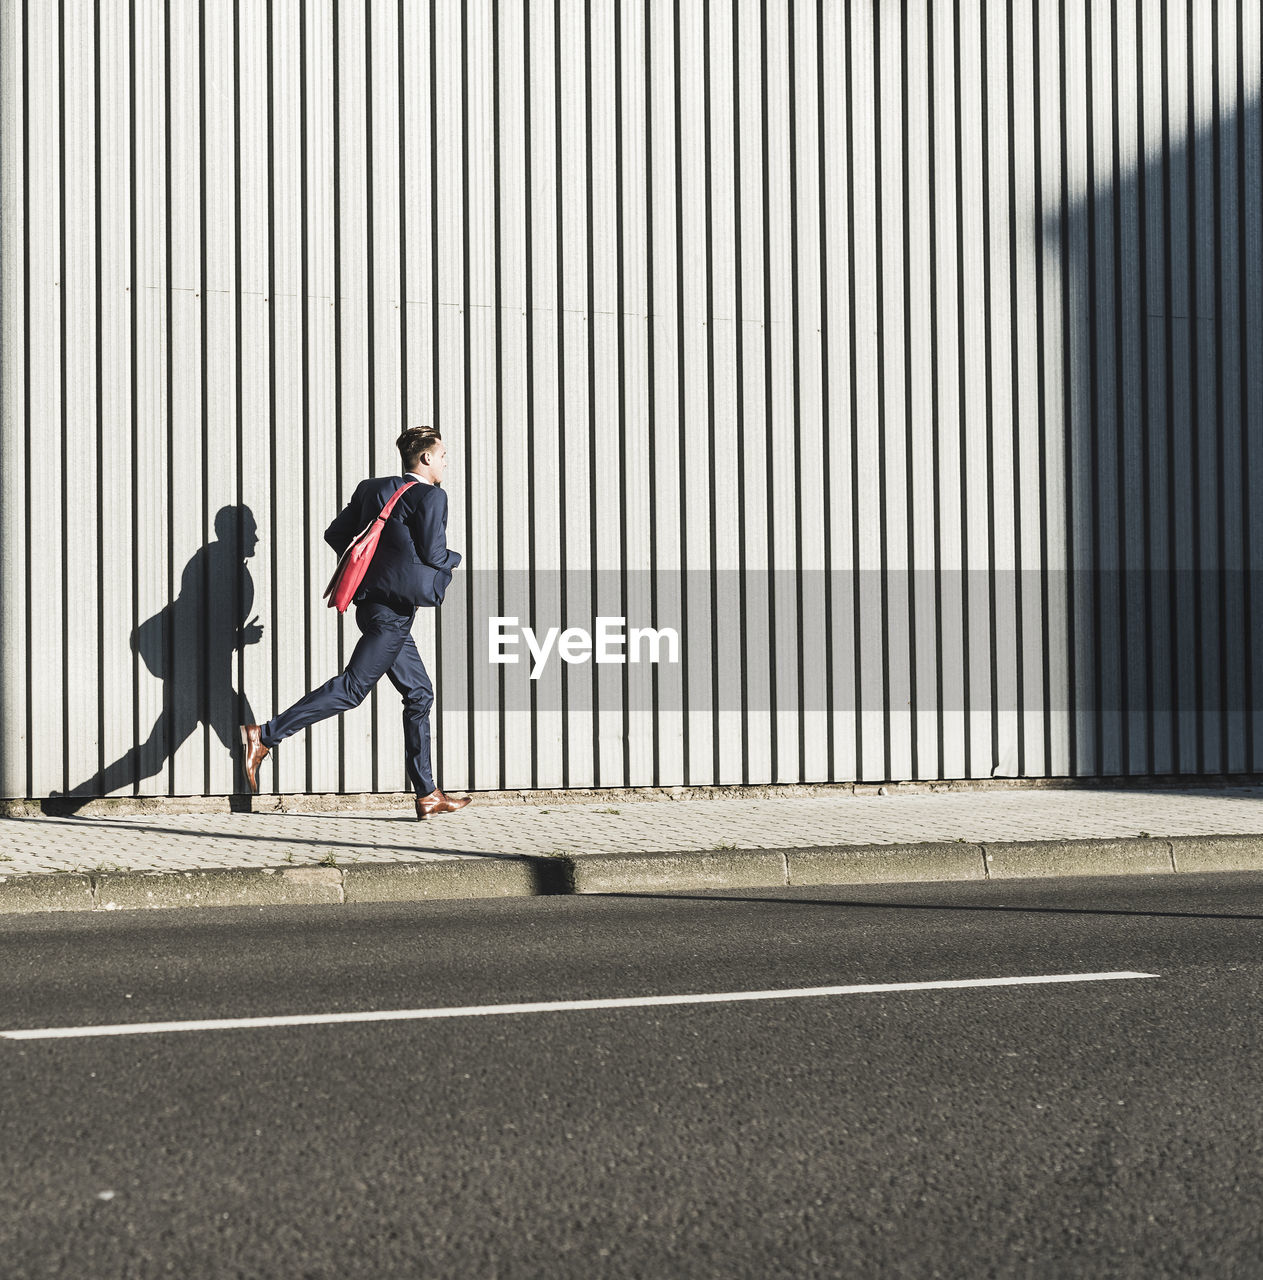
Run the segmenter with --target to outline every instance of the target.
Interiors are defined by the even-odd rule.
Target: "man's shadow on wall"
[[[205,723],[236,759],[240,725],[256,719],[247,698],[234,686],[234,659],[243,646],[260,642],[264,628],[251,616],[255,587],[246,563],[258,546],[257,524],[250,507],[233,505],[221,508],[213,520],[216,540],[199,549],[183,568],[179,597],[134,629],[130,645],[148,671],[163,681],[161,712],[145,740],[59,798],[58,811],[74,812],[91,798],[104,797],[162,773],[181,746]]]
[[[1261,105],[1256,95],[1183,134],[1174,121],[1166,149],[1144,148],[1135,168],[1095,178],[1085,194],[1044,210],[1044,248],[1062,275],[1064,303],[1068,574],[1049,613],[1065,640],[1072,775],[1257,775],[1263,759],[1263,648],[1254,643],[1263,604],[1263,420],[1260,416],[1259,199],[1257,192]]]

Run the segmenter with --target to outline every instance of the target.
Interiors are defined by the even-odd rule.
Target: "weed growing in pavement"
[[[732,842],[721,841],[712,845],[712,850],[720,851],[721,850],[734,850],[737,846]]]
[[[321,866],[336,867],[338,864],[336,855],[332,852],[329,852],[320,859],[317,864]]]
[[[293,864],[294,859],[294,855],[291,849],[284,854],[283,859],[285,862]]]
[[[597,813],[618,815],[621,811],[617,808],[607,808],[598,810]]]

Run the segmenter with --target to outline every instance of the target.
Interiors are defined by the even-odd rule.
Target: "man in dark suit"
[[[417,608],[438,606],[462,556],[446,547],[447,497],[441,486],[448,453],[436,430],[411,427],[397,440],[405,475],[363,480],[324,536],[340,558],[356,535],[378,516],[389,497],[407,483],[411,488],[400,497],[383,529],[375,554],[354,599],[356,624],[363,633],[344,671],[263,725],[243,724],[244,770],[252,793],[258,790],[258,767],[274,746],[309,725],[359,705],[384,674],[402,695],[407,774],[416,792],[416,813],[418,820],[457,810],[470,803],[470,797],[450,798],[436,786],[431,770],[429,717],[434,691],[410,632]]]

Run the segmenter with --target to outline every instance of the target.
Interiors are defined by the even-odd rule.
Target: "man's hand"
[[[258,621],[257,614],[241,629],[241,644],[246,645],[258,643],[262,639],[263,627]]]

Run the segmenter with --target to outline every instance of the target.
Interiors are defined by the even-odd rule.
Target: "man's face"
[[[430,471],[434,477],[436,484],[441,483],[447,466],[447,452],[446,445],[440,440],[434,449],[428,451],[423,457],[423,462],[428,458]]]

